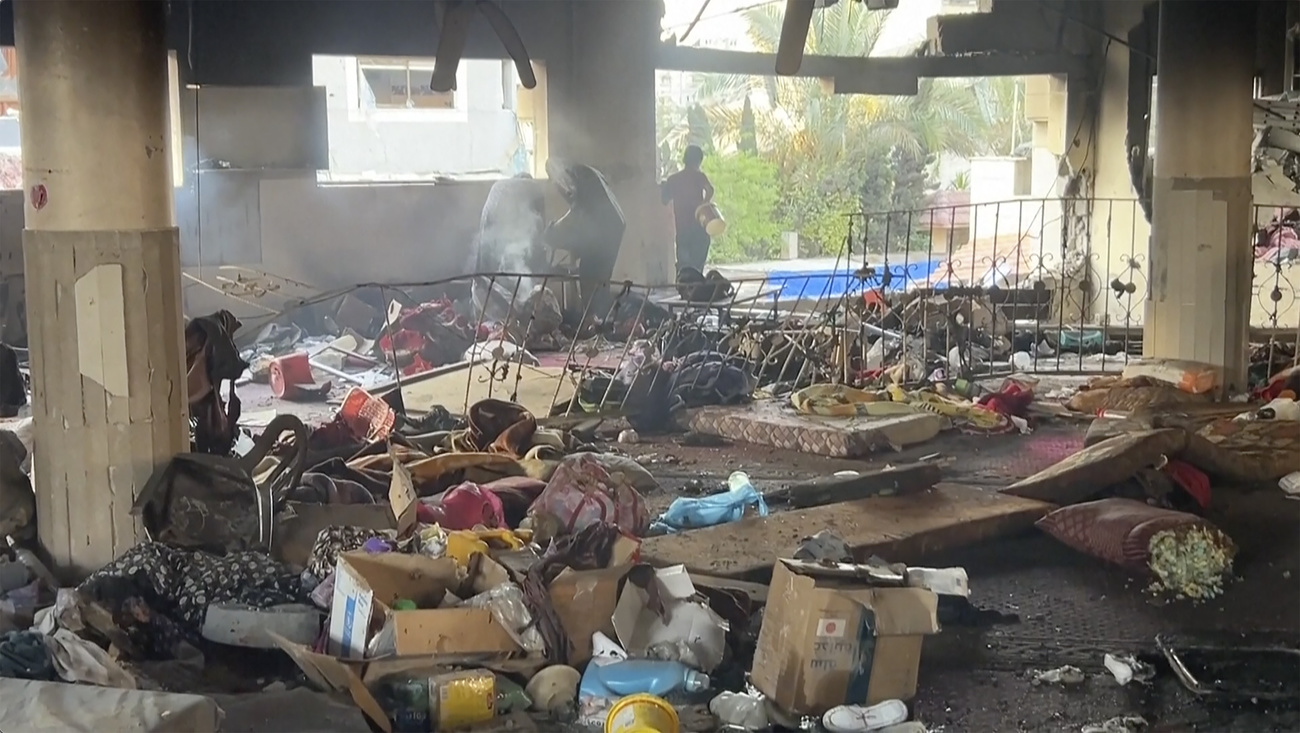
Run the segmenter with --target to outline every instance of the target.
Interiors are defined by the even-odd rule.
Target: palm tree
[[[916,96],[837,95],[823,88],[818,79],[796,78],[777,79],[774,103],[799,122],[795,142],[805,149],[830,145],[837,155],[853,155],[861,145],[883,145],[890,148],[901,148],[917,156],[945,149],[965,156],[983,151],[986,125],[980,101],[969,87],[942,80],[922,79]],[[806,54],[867,58],[873,54],[891,11],[869,11],[857,3],[842,2],[824,9],[814,18],[805,47]],[[769,4],[746,12],[751,41],[762,51],[774,53],[780,37],[783,9]]]
[[[674,170],[687,144],[707,142],[706,147],[728,150],[740,143],[740,134],[744,121],[743,105],[752,86],[752,80],[743,76],[712,74],[694,74],[692,81],[696,82],[692,102],[685,105],[667,104],[661,101],[658,108],[657,141],[660,152],[662,175]],[[707,133],[707,141],[701,139]]]
[[[981,114],[986,122],[985,148],[982,152],[989,155],[1016,155],[1017,149],[1031,140],[1032,128],[1024,114],[1025,94],[1025,79],[1018,77],[993,77],[976,80],[972,86]]]

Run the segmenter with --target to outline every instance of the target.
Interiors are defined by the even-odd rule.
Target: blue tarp
[[[848,293],[860,292],[865,288],[879,288],[882,280],[884,265],[874,265],[877,275],[873,278],[864,281],[860,280],[855,273],[860,266],[842,265],[839,270],[773,271],[768,274],[770,286],[782,288],[776,298],[783,300],[801,298],[836,298]],[[944,260],[940,259],[928,260],[923,259],[906,262],[889,263],[891,277],[887,292],[900,292],[910,286],[917,287],[925,283]]]

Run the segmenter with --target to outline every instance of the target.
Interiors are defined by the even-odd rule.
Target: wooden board
[[[751,518],[715,527],[644,539],[641,549],[642,559],[657,566],[684,565],[692,572],[725,577],[766,578],[776,558],[790,557],[802,539],[825,529],[840,535],[860,560],[876,554],[892,562],[915,562],[926,555],[1022,531],[1056,507],[1050,504],[957,484],[942,483],[930,490],[904,496],[873,497],[856,501]]]
[[[807,481],[793,483],[785,489],[773,495],[765,495],[769,503],[784,501],[794,508],[808,508],[878,496],[901,495],[912,494],[932,487],[939,482],[943,468],[937,463],[916,463],[893,466],[849,476],[825,476]]]

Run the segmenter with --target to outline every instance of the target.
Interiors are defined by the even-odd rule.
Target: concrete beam
[[[927,39],[931,53],[950,55],[977,53],[1052,54],[1064,51],[1083,51],[1084,47],[1079,24],[1069,20],[1062,3],[1025,2],[1007,3],[998,3],[992,12],[932,16],[927,21]]]
[[[1286,74],[1286,58],[1288,47],[1288,12],[1292,10],[1293,3],[1279,0],[1267,0],[1258,3],[1256,38],[1256,72],[1260,79],[1260,95],[1265,96],[1274,96],[1290,91]]]
[[[806,56],[796,76],[834,79],[837,91],[853,91],[857,93],[897,94],[908,82],[914,94],[916,78],[950,78],[1052,74],[1079,76],[1087,71],[1087,57],[1082,55],[1040,54],[1031,55],[979,54],[962,56],[886,57],[858,57]],[[775,55],[678,46],[660,45],[657,65],[658,69],[706,73],[775,76]]]

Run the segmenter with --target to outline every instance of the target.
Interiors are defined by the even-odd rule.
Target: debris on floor
[[[544,285],[521,286],[534,317],[516,313],[498,283],[479,283],[471,293],[434,293],[422,299],[349,296],[314,322],[302,313],[246,334],[226,311],[191,321],[187,330],[188,395],[196,420],[192,449],[159,467],[134,508],[149,536],[73,587],[63,587],[34,551],[36,505],[27,457],[40,447],[0,429],[0,520],[14,559],[0,563],[0,678],[35,696],[104,696],[131,710],[170,705],[195,730],[217,729],[216,698],[171,693],[330,695],[381,731],[602,729],[619,733],[706,730],[926,731],[913,717],[928,660],[966,628],[1019,622],[1016,596],[977,608],[982,576],[968,572],[961,554],[1040,529],[1119,587],[1135,576],[1163,602],[1231,600],[1243,530],[1220,513],[1248,484],[1300,495],[1300,435],[1286,365],[1269,363],[1250,402],[1215,403],[1221,370],[1194,363],[1147,360],[1076,389],[1047,388],[1026,372],[1048,352],[1101,349],[1091,330],[1014,344],[1019,335],[968,327],[973,355],[937,341],[922,316],[963,307],[988,317],[975,298],[908,297],[893,313],[902,330],[860,328],[852,349],[834,345],[843,329],[818,316],[781,316],[777,328],[754,317],[728,328],[718,316],[681,316],[649,299],[616,303],[598,323],[572,323],[561,299]],[[1074,690],[1095,675],[1111,690],[1178,682],[1199,697],[1221,696],[1222,650],[1169,643],[1161,647],[1172,674],[1116,631],[1112,653],[1041,661],[1018,684]],[[963,482],[984,445],[1025,445],[1083,416],[1090,435],[1015,476]],[[278,403],[244,412],[237,388],[265,382]],[[1082,729],[1106,733],[1143,729],[1147,719],[1125,714]],[[784,449],[809,462],[785,480],[772,464]],[[332,405],[325,421],[298,419],[294,402]],[[997,378],[975,379],[970,360],[1007,367]],[[924,444],[964,438],[962,452]],[[692,463],[700,454],[718,460],[708,471]],[[884,464],[871,453],[910,451]],[[1043,689],[1031,697],[1084,697]],[[1114,602],[1098,591],[1088,604]]]
[[[1048,670],[1032,670],[1030,674],[1034,685],[1057,685],[1068,688],[1082,686],[1086,681],[1086,677],[1082,670],[1072,665],[1068,665]]]
[[[1132,655],[1117,655],[1106,653],[1103,659],[1104,666],[1109,671],[1120,686],[1126,685],[1130,682],[1146,683],[1151,681],[1156,673],[1154,668],[1149,664],[1139,660]]]
[[[1081,727],[1081,733],[1139,733],[1147,729],[1148,723],[1145,718],[1138,716],[1117,716],[1096,724],[1089,724]]]

